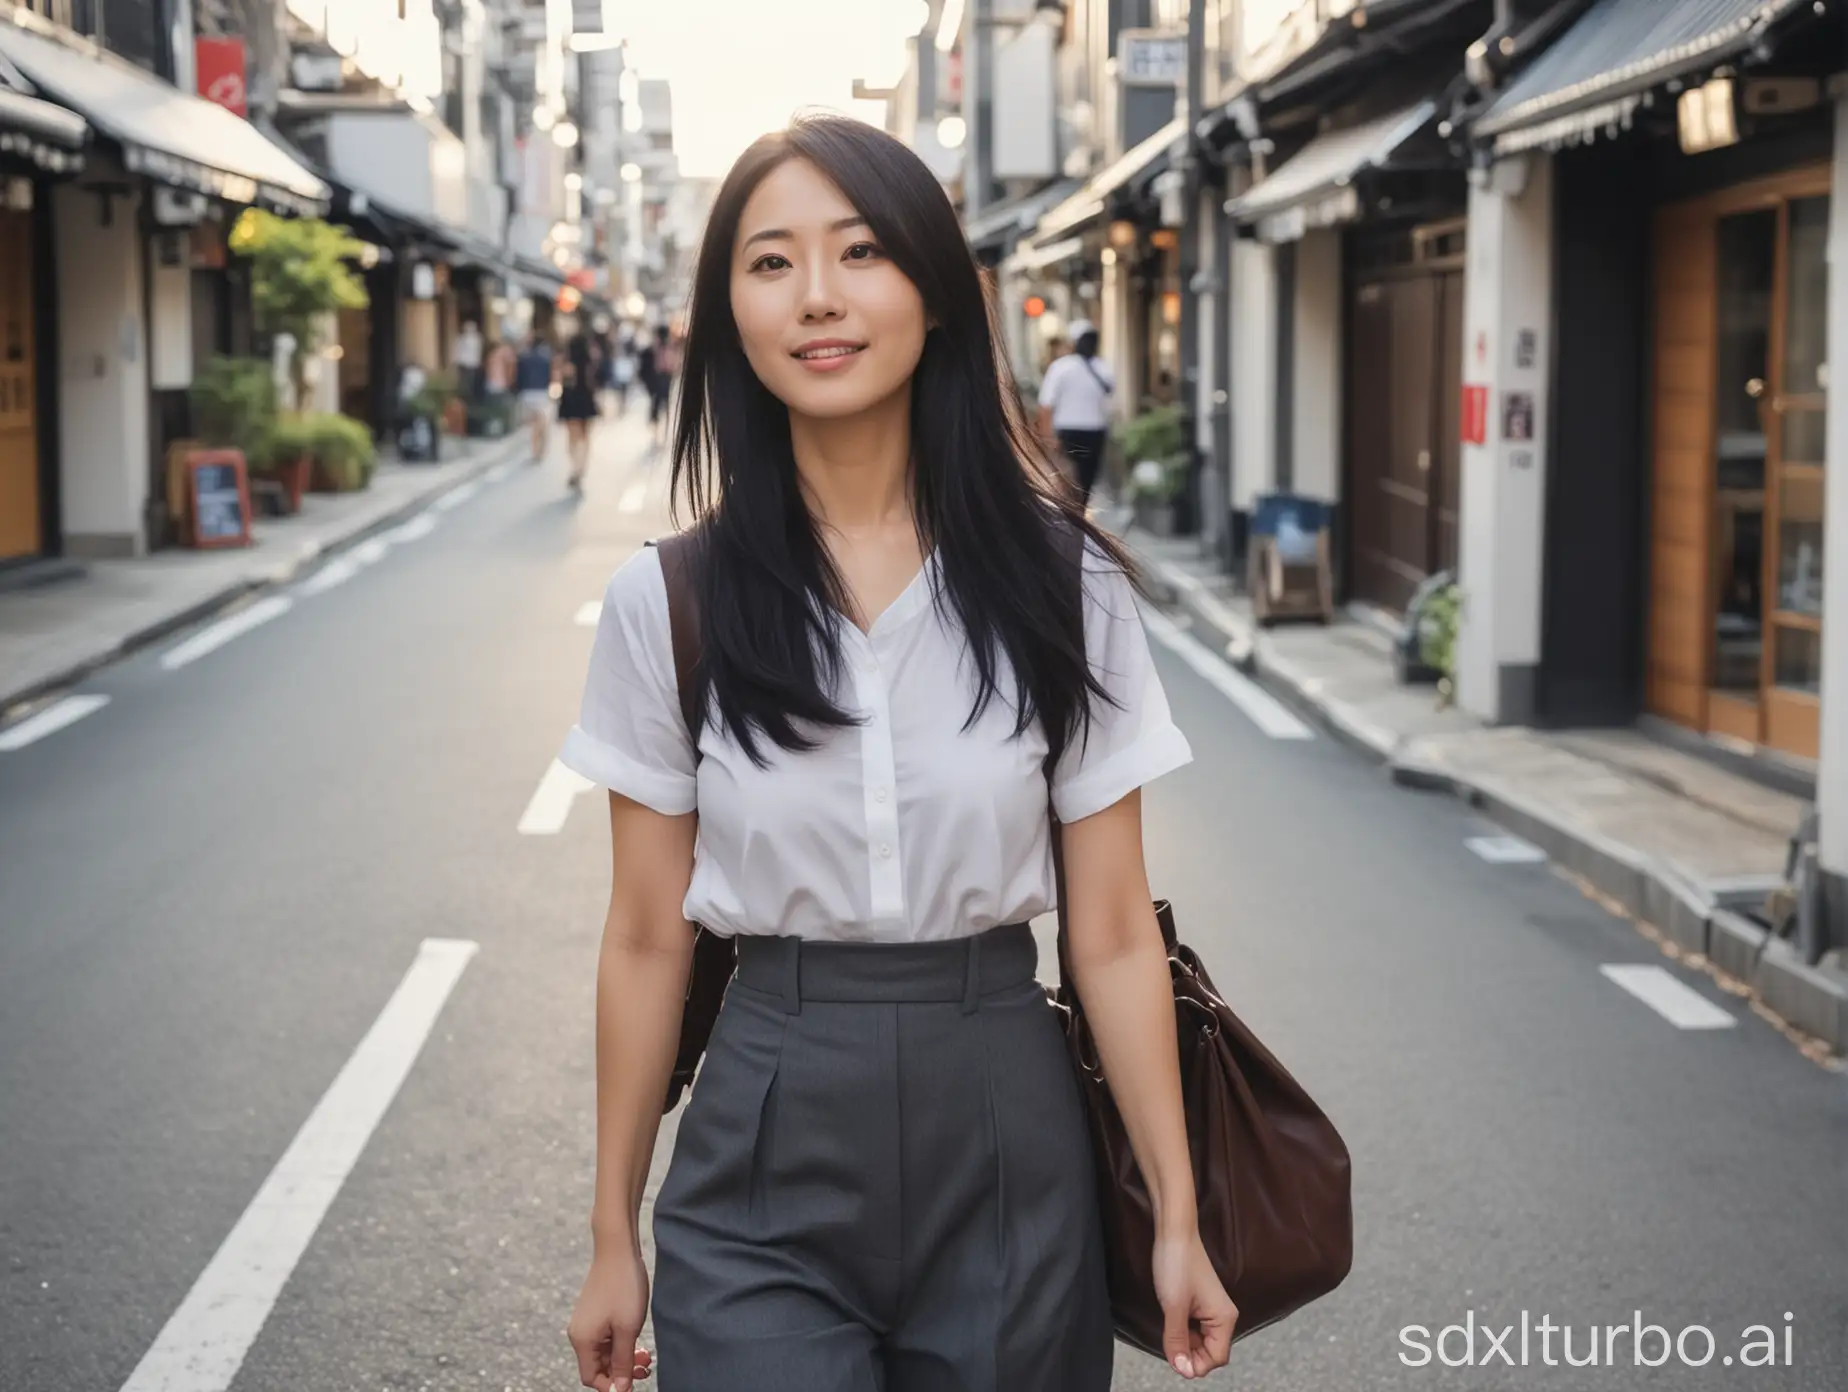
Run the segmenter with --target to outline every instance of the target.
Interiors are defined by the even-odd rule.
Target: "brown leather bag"
[[[1241,1314],[1234,1337],[1244,1337],[1335,1288],[1348,1273],[1352,1252],[1349,1156],[1337,1131],[1298,1084],[1228,1008],[1192,950],[1178,943],[1169,904],[1154,906],[1167,948],[1176,1010],[1183,1098],[1203,1245]],[[1061,1013],[1092,1136],[1115,1333],[1122,1342],[1160,1357],[1163,1319],[1152,1276],[1154,1229],[1150,1199],[1096,1055],[1081,1003],[1070,983],[1062,829],[1054,819],[1052,843],[1058,893],[1060,986],[1049,993]],[[736,964],[733,941],[698,928],[676,1061],[663,1110],[671,1110],[697,1070]],[[700,655],[698,587],[687,534],[657,542],[667,588],[673,649],[683,717],[696,740],[700,722],[696,699]],[[1077,551],[1068,548],[1077,581]]]
[[[1166,949],[1176,1017],[1182,1097],[1203,1247],[1239,1312],[1235,1340],[1275,1322],[1342,1283],[1353,1260],[1350,1154],[1335,1127],[1304,1090],[1226,1004],[1194,951],[1178,941],[1171,904],[1161,899],[1153,905]],[[1094,1154],[1113,1322],[1117,1339],[1160,1358],[1164,1320],[1153,1277],[1154,1222],[1150,1198],[1100,1062],[1071,976],[1063,831],[1055,815],[1051,835],[1057,892],[1060,985],[1049,993],[1063,1016],[1067,1043],[1084,1101]],[[1081,538],[1066,534],[1061,544],[1082,593]]]

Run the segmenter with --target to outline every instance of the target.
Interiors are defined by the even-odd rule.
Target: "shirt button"
[[[881,804],[886,803],[888,796],[888,790],[882,787],[875,791],[875,801]]]
[[[882,843],[878,848],[878,854],[883,859],[890,859],[892,852],[890,845]]]

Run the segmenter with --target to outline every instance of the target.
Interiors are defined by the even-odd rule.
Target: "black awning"
[[[1149,180],[1169,167],[1176,144],[1184,144],[1188,130],[1185,118],[1176,118],[1101,170],[1043,216],[1030,237],[1035,244],[1043,245],[1074,234],[1105,214],[1109,203],[1120,191]]]
[[[1276,242],[1296,240],[1309,229],[1351,220],[1361,214],[1360,200],[1352,184],[1363,172],[1387,167],[1399,150],[1428,126],[1435,116],[1436,103],[1426,100],[1347,127],[1318,135],[1245,194],[1226,203],[1226,210],[1238,223],[1258,225],[1261,239]]]
[[[79,114],[95,130],[121,145],[127,169],[155,181],[243,204],[263,204],[288,213],[319,215],[326,210],[330,191],[324,183],[251,124],[214,103],[181,90],[118,58],[83,48],[17,23],[0,21],[0,52],[49,98]]]
[[[1019,237],[1032,231],[1044,213],[1076,191],[1079,180],[1063,180],[1017,198],[1003,202],[984,210],[965,223],[965,234],[972,248],[1008,250]]]
[[[1794,11],[1809,8],[1811,0],[1601,0],[1521,74],[1472,126],[1475,138],[1492,141],[1498,155],[1563,143],[1609,127],[1626,125],[1651,89],[1673,78],[1710,69],[1751,49],[1770,26]]]

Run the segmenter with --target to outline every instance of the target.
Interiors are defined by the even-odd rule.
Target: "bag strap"
[[[1105,381],[1097,371],[1090,358],[1079,355],[1082,365],[1107,398],[1114,395],[1114,385]]]
[[[1047,785],[1051,853],[1054,867],[1057,923],[1058,927],[1056,943],[1061,993],[1075,994],[1070,967],[1068,932],[1068,909],[1062,824],[1053,808],[1053,759],[1050,751],[1042,769]],[[1080,644],[1083,645],[1084,592],[1083,579],[1084,534],[1077,526],[1059,525],[1053,530],[1053,545],[1062,569],[1069,570],[1070,592],[1078,611]]]
[[[693,538],[691,533],[681,533],[647,543],[658,551],[667,595],[671,641],[680,708],[697,763],[701,722],[699,695],[702,650],[699,599]]]

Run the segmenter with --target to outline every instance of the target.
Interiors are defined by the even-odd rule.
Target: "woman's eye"
[[[758,258],[751,266],[751,271],[768,270],[778,270],[786,268],[790,265],[787,259],[779,254],[771,253]]]
[[[869,260],[882,255],[881,249],[875,244],[868,242],[859,242],[848,248],[845,254],[846,259],[853,260]]]

